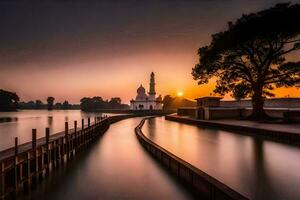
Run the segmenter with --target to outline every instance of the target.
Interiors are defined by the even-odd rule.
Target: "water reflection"
[[[46,126],[52,129],[53,121],[53,116],[48,116],[48,126]]]
[[[147,129],[148,127],[148,135],[149,139],[152,139],[150,140],[154,139],[155,135],[155,130],[152,128],[155,128],[156,120],[146,120],[147,125],[148,123]]]
[[[98,142],[90,146],[89,150],[78,157],[66,168],[58,169],[53,176],[51,176],[43,182],[37,188],[27,199],[73,199],[71,200],[80,199],[142,199],[157,200],[161,199],[164,200],[168,199],[177,200],[192,199],[192,196],[185,190],[166,173],[155,160],[154,161],[138,142],[134,133],[134,129],[142,118],[133,118],[113,124]]]
[[[101,116],[101,113],[85,113],[78,110],[55,110],[51,111],[45,110],[23,110],[25,111],[13,112],[0,112],[0,151],[10,147],[14,145],[14,137],[19,137],[19,142],[23,143],[31,141],[31,131],[33,128],[37,129],[37,137],[39,138],[45,136],[45,128],[48,127],[50,128],[50,134],[56,133],[64,130],[64,122],[67,121],[70,123],[70,128],[74,127],[73,126],[73,120],[81,121],[82,118],[85,119],[85,124],[87,124],[87,118],[90,117],[92,123],[95,116]]]
[[[0,119],[0,123],[9,122],[13,122],[18,121],[18,118],[16,117],[1,117]]]
[[[254,139],[253,142],[253,160],[255,160],[253,167],[254,169],[254,173],[260,178],[255,178],[254,183],[255,187],[253,188],[254,192],[254,199],[262,199],[264,198],[263,194],[265,194],[263,190],[267,190],[269,194],[268,193],[268,198],[274,199],[277,196],[275,191],[272,186],[272,183],[267,172],[268,170],[266,167],[264,149],[263,145],[263,141],[259,139]]]
[[[143,128],[145,135],[165,148],[204,171],[220,180],[236,190],[252,199],[270,199],[274,200],[287,199],[300,199],[300,190],[296,187],[300,185],[300,173],[298,173],[300,166],[300,148],[257,138],[228,132],[215,129],[209,129],[167,121],[161,118],[150,119]]]

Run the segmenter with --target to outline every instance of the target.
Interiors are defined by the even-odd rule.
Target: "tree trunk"
[[[253,108],[252,113],[249,118],[252,120],[254,120],[259,121],[268,119],[269,117],[264,111],[264,98],[262,94],[262,89],[259,88],[259,87],[254,90],[254,93],[252,97],[252,106]]]

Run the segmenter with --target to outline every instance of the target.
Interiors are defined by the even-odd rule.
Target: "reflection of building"
[[[137,90],[137,95],[134,101],[133,98],[130,102],[130,109],[133,110],[161,110],[162,108],[162,97],[159,95],[156,99],[155,85],[155,81],[154,74],[152,71],[150,81],[150,88],[147,96],[145,88],[141,85]]]

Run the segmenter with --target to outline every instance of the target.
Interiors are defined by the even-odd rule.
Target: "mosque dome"
[[[148,96],[147,96],[145,88],[141,85],[140,86],[137,90],[137,93],[136,100],[147,100],[148,98]]]
[[[137,89],[137,93],[140,94],[145,94],[146,93],[145,89],[141,84],[140,87]]]

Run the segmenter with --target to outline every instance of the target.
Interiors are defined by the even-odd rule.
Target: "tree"
[[[0,111],[16,111],[17,109],[19,100],[20,100],[17,94],[13,92],[7,91],[0,89]]]
[[[70,108],[70,105],[68,101],[66,100],[65,100],[62,105],[62,109],[66,110]]]
[[[53,110],[53,107],[55,98],[50,96],[50,97],[47,98],[47,104],[48,102],[47,106],[48,110]]]
[[[108,103],[108,107],[112,109],[119,109],[121,106],[121,98],[117,97],[115,97],[111,98],[111,99]]]
[[[300,5],[286,3],[284,4],[278,4],[275,6],[257,13],[252,13],[241,17],[235,23],[229,22],[227,30],[212,35],[212,42],[207,46],[202,47],[198,49],[199,61],[192,70],[192,74],[195,80],[198,80],[198,84],[202,84],[207,83],[213,77],[217,77],[217,83],[214,92],[223,95],[232,91],[234,96],[244,97],[251,97],[252,101],[253,111],[251,118],[257,120],[264,119],[266,115],[263,109],[264,99],[272,94],[271,90],[278,87],[287,87],[300,85],[300,62],[287,61],[286,56],[291,53],[300,49]]]
[[[54,105],[55,110],[56,109],[62,109],[62,104],[58,102]]]
[[[39,109],[43,108],[43,102],[40,100],[36,100],[35,105],[35,109]]]
[[[164,95],[163,102],[163,109],[170,109],[173,101],[174,101],[174,98],[171,97],[171,95],[166,95],[165,97]]]
[[[86,111],[95,111],[98,109],[126,109],[130,108],[125,104],[121,104],[121,99],[118,97],[114,97],[109,100],[111,101],[105,100],[102,99],[104,98],[97,96],[91,98],[89,97],[85,97],[80,100],[81,103],[80,104],[81,110]]]
[[[121,104],[121,98],[119,97],[113,97],[112,99],[111,97],[110,103],[114,105],[118,105]]]

